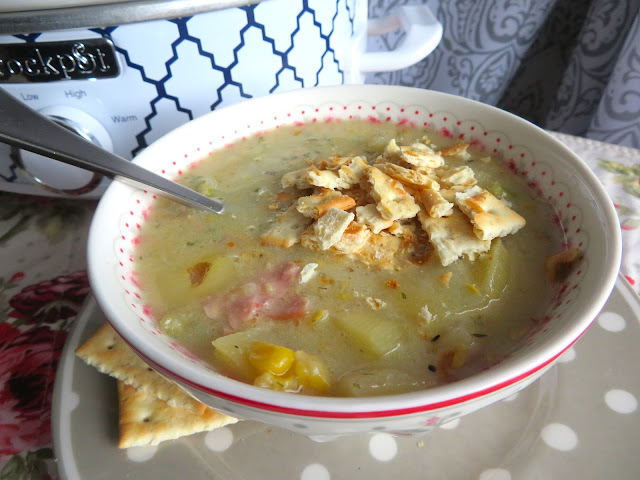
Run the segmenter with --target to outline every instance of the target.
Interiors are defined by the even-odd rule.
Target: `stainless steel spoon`
[[[145,189],[186,205],[202,208],[220,214],[225,206],[219,201],[209,198],[124,159],[99,147],[35,111],[0,88],[0,142],[42,155],[46,157],[103,175],[109,178],[129,184],[138,188]]]

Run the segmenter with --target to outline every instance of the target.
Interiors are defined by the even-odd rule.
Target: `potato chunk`
[[[246,381],[252,380],[255,375],[255,371],[249,361],[249,356],[253,343],[258,337],[259,333],[254,329],[250,329],[219,337],[211,343],[215,349],[214,354],[216,358],[228,372],[233,377]]]
[[[359,344],[365,351],[375,356],[380,357],[396,349],[402,341],[403,331],[397,324],[370,311],[354,311],[345,313],[333,319],[338,328],[345,333],[355,342]]]
[[[477,286],[482,294],[486,294],[493,298],[498,298],[509,282],[510,273],[511,269],[509,252],[500,239],[493,239],[489,252],[481,254],[476,261],[474,265],[474,270]]]

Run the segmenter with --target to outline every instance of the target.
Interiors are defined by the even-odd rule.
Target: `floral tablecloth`
[[[86,270],[86,242],[89,224],[97,202],[60,199],[0,192],[0,480],[39,479],[57,479],[58,475],[52,447],[51,424],[51,403],[57,365],[68,333],[90,290]],[[606,187],[618,211],[623,237],[623,262],[621,271],[636,292],[640,293],[640,151],[562,134],[552,133],[581,156],[596,173]]]

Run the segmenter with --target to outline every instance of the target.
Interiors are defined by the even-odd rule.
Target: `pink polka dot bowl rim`
[[[142,292],[134,277],[134,253],[138,232],[154,199],[154,194],[113,181],[100,201],[90,228],[88,247],[89,278],[95,298],[113,327],[148,364],[167,377],[173,379],[197,399],[232,416],[260,421],[319,439],[348,434],[383,431],[404,435],[423,434],[442,424],[514,394],[538,378],[585,332],[609,297],[617,277],[621,259],[621,234],[614,206],[598,179],[580,158],[550,134],[523,119],[496,108],[464,98],[411,87],[362,85],[305,89],[253,99],[212,112],[183,125],[152,144],[133,161],[171,179],[178,179],[189,166],[228,144],[251,135],[290,124],[333,121],[356,118],[429,127],[455,139],[471,143],[500,157],[516,175],[521,175],[542,200],[553,204],[568,246],[579,246],[584,258],[558,288],[554,303],[547,315],[507,357],[490,368],[459,381],[418,392],[367,398],[318,397],[271,391],[224,377],[162,333],[144,305]]]

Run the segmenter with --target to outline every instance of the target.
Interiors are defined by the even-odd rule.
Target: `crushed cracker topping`
[[[385,282],[386,285],[393,289],[397,289],[399,288],[399,284],[397,280],[393,279],[395,280],[390,280]]]
[[[525,220],[505,203],[477,185],[473,170],[468,166],[450,166],[445,163],[447,158],[469,159],[468,144],[460,143],[435,151],[426,138],[411,145],[398,145],[394,138],[389,142],[383,154],[371,162],[364,156],[335,156],[312,163],[309,167],[284,174],[280,182],[284,189],[274,203],[292,202],[297,213],[308,220],[303,222],[289,210],[277,215],[276,227],[263,236],[263,241],[287,248],[296,243],[310,249],[327,251],[337,255],[348,255],[365,263],[387,269],[398,269],[419,258],[427,259],[430,251],[435,251],[444,267],[464,256],[472,260],[478,254],[490,250],[491,239],[515,233],[525,225]],[[438,278],[442,284],[448,287],[451,276],[451,272]],[[431,243],[426,251],[423,241]],[[420,228],[427,234],[416,235]],[[286,222],[280,221],[280,216],[287,216]]]

